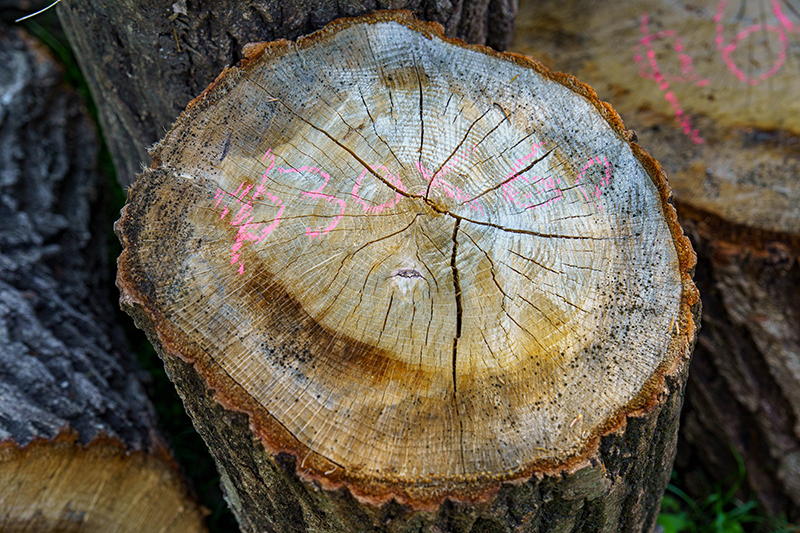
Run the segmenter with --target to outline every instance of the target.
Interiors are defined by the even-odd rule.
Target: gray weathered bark
[[[0,520],[1,530],[45,530],[77,527],[96,532],[99,523],[120,530],[136,530],[136,524],[114,524],[114,509],[105,513],[84,504],[87,497],[130,499],[135,493],[113,493],[113,479],[93,497],[81,483],[99,472],[65,480],[59,476],[72,465],[105,466],[117,480],[134,479],[136,469],[161,472],[165,492],[171,491],[186,508],[165,510],[178,524],[198,531],[202,526],[202,513],[187,491],[155,427],[154,411],[138,380],[136,367],[110,304],[107,255],[108,224],[104,188],[96,169],[98,145],[94,128],[77,93],[67,88],[53,59],[20,30],[0,26],[0,180],[0,480],[0,500],[5,504]],[[33,500],[18,501],[40,480],[45,483],[51,484]],[[40,470],[43,457],[48,461],[46,470]]]
[[[51,438],[66,424],[77,430],[85,443],[102,432],[125,438],[133,448],[146,448],[149,444],[148,430],[152,427],[152,410],[136,379],[131,355],[126,349],[119,327],[114,324],[107,297],[106,212],[93,206],[103,206],[100,178],[96,171],[97,141],[93,126],[75,93],[67,90],[53,61],[17,30],[4,30],[2,57],[2,128],[0,132],[0,151],[2,224],[0,228],[2,300],[4,309],[3,364],[6,392],[3,411],[8,422],[2,435],[24,445],[36,437]]]
[[[356,16],[378,9],[409,9],[422,19],[441,23],[448,34],[476,44],[486,44],[503,49],[511,40],[517,0],[400,1],[386,2],[365,0],[352,2],[280,1],[207,2],[199,3],[167,0],[149,1],[129,0],[114,2],[64,0],[59,7],[59,15],[98,105],[100,118],[121,184],[127,186],[150,160],[146,149],[161,138],[189,101],[205,89],[226,65],[235,65],[241,58],[241,47],[250,42],[292,39],[319,29],[336,18]]]

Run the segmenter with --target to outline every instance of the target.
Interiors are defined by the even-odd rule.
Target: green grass
[[[657,521],[665,533],[800,533],[800,527],[789,524],[784,518],[768,518],[754,499],[743,501],[736,497],[741,491],[746,475],[744,463],[740,455],[733,450],[738,466],[737,471],[730,477],[714,485],[706,498],[701,501],[697,501],[688,495],[682,486],[682,481],[676,472],[672,472],[672,481],[669,485],[662,501],[661,513]]]

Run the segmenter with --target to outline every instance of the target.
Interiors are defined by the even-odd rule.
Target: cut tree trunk
[[[473,43],[504,49],[511,40],[517,0],[394,1],[389,3],[367,0],[351,1],[263,0],[196,2],[165,0],[144,3],[140,0],[122,0],[111,2],[100,0],[63,0],[58,8],[60,18],[98,105],[100,118],[121,184],[127,187],[150,159],[146,149],[161,138],[190,100],[208,86],[225,66],[234,65],[240,61],[242,48],[246,43],[284,38],[293,39],[319,29],[336,18],[361,15],[380,8],[407,8],[423,19],[441,23],[449,34]]]
[[[190,494],[176,466],[154,427],[153,410],[136,378],[136,369],[111,309],[105,241],[108,235],[101,183],[95,168],[98,140],[78,95],[63,84],[60,71],[50,56],[20,31],[0,25],[0,176],[0,530],[7,532],[71,531],[174,532],[204,531],[202,511]]]
[[[574,78],[551,73],[532,60],[446,39],[437,25],[417,22],[408,12],[380,12],[363,18],[342,20],[302,40],[248,45],[242,68],[227,69],[187,110],[153,152],[155,162],[133,187],[117,231],[124,246],[117,273],[123,306],[152,339],[219,466],[228,500],[245,531],[417,532],[542,531],[652,531],[671,470],[683,387],[700,308],[690,275],[695,255],[679,227],[661,168],[631,139],[614,112]]]
[[[747,481],[769,512],[800,517],[800,298],[800,180],[800,55],[800,16],[790,3],[706,1],[685,4],[650,0],[633,4],[621,2],[597,10],[592,2],[538,1],[521,5],[515,50],[539,56],[549,67],[575,74],[597,88],[601,98],[612,103],[664,167],[673,186],[679,216],[698,253],[697,283],[704,297],[704,321],[688,389],[679,466],[687,472],[700,467],[711,481],[735,481],[738,468],[733,450],[745,460]],[[703,488],[691,478],[688,488]]]

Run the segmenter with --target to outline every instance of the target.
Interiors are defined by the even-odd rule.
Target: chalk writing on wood
[[[288,199],[280,197],[268,187],[275,175],[304,175],[321,184],[315,190],[299,192],[301,197],[323,201],[334,211],[327,226],[305,228],[305,236],[311,239],[325,238],[336,227],[349,208],[364,216],[385,214],[409,198],[403,195],[407,190],[400,177],[382,165],[370,166],[353,179],[354,184],[347,200],[324,192],[333,176],[324,170],[313,166],[281,167],[276,165],[274,153],[269,149],[260,160],[266,167],[258,184],[243,181],[232,193],[217,187],[214,206],[218,211],[220,220],[228,219],[230,225],[238,229],[230,250],[230,264],[237,267],[238,274],[243,274],[245,269],[241,251],[245,243],[261,244],[278,226],[284,217]],[[561,201],[570,190],[577,191],[585,203],[600,211],[604,210],[601,200],[604,190],[612,181],[612,165],[604,155],[592,156],[577,172],[577,177],[571,182],[565,177],[557,174],[539,175],[531,163],[542,154],[544,143],[534,143],[527,154],[515,160],[507,174],[499,180],[499,192],[503,203],[520,211],[542,209]],[[428,185],[423,192],[427,196],[436,190],[475,213],[485,214],[489,208],[480,197],[472,196],[446,178],[457,168],[457,164],[467,162],[476,149],[472,147],[455,154],[450,162],[435,172],[418,161],[413,165]],[[375,180],[377,174],[388,184],[386,200],[378,204],[362,197],[361,190],[367,180]],[[257,220],[253,214],[254,204],[271,204],[278,211],[271,220]],[[599,179],[586,179],[591,172],[599,173]]]
[[[793,23],[785,13],[779,0],[770,0],[771,15],[764,13],[759,22],[746,26],[732,34],[727,24],[728,18],[729,0],[721,0],[716,8],[713,20],[715,28],[712,45],[730,74],[739,82],[747,86],[756,86],[776,75],[785,65],[789,48],[789,33],[800,33],[800,25]],[[675,29],[665,29],[651,33],[652,17],[646,12],[641,15],[641,36],[634,48],[634,60],[639,66],[639,76],[655,81],[669,104],[682,131],[696,144],[706,143],[698,130],[692,127],[691,118],[682,106],[673,88],[674,84],[683,83],[692,84],[698,88],[707,86],[712,83],[727,84],[727,80],[701,77],[695,70],[693,58],[685,48],[682,38]],[[741,63],[743,59],[736,60],[735,54],[740,45],[751,40],[754,46],[764,47],[771,63],[757,72],[746,73]],[[664,60],[676,59],[680,70],[679,74],[667,74],[662,66]],[[661,40],[672,44],[662,51],[660,59],[653,44]],[[771,50],[769,35],[778,40],[778,50]]]

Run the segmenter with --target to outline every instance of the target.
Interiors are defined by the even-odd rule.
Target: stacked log
[[[107,247],[108,229],[103,182],[95,166],[98,146],[95,131],[79,96],[63,83],[61,72],[49,54],[21,31],[0,26],[0,221],[0,530],[14,532],[65,531],[204,531],[204,512],[191,495],[156,426],[153,409],[138,380],[135,361],[116,322],[109,294]]]
[[[687,487],[700,497],[710,483],[732,483],[738,473],[737,454],[744,460],[747,484],[770,513],[800,517],[800,299],[800,246],[800,139],[800,77],[797,60],[800,18],[790,2],[731,2],[719,0],[682,4],[652,0],[633,4],[618,2],[598,8],[591,2],[529,2],[521,6],[514,50],[535,55],[551,68],[573,73],[594,86],[603,100],[610,102],[664,167],[674,191],[679,217],[698,253],[697,282],[704,302],[704,325],[693,362],[682,432],[683,443],[678,465],[687,475]],[[688,474],[699,468],[706,476],[705,488],[699,477]]]

